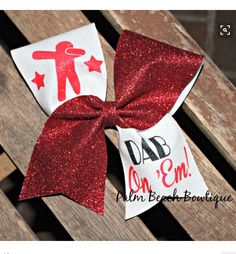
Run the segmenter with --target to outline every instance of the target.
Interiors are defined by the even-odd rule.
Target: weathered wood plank
[[[3,241],[14,241],[37,240],[39,239],[37,237],[28,225],[21,216],[2,191],[1,189],[0,191],[0,240]]]
[[[0,156],[0,181],[1,181],[14,171],[16,168],[15,166],[6,154],[7,153],[2,153]]]
[[[204,68],[197,82],[185,101],[183,105],[184,110],[195,123],[216,147],[229,163],[236,169],[236,144],[235,140],[236,134],[236,89],[206,54],[204,62]],[[170,12],[166,11],[103,11],[104,15],[119,33],[125,29],[132,30],[150,37],[170,44],[174,46],[178,47],[198,53],[205,54],[202,50]]]
[[[235,212],[235,203],[228,203],[215,210],[213,208],[213,204],[205,202],[203,206],[201,203],[191,203],[165,203],[165,205],[191,236],[192,238],[197,240],[230,239],[235,239],[235,226],[232,222],[232,217]],[[35,36],[41,36],[37,30],[34,27],[38,29],[37,24],[42,24],[43,20],[47,20],[50,25],[53,23],[60,24],[66,20],[72,23],[71,28],[81,25],[81,23],[78,24],[78,12],[57,12],[40,12],[23,11],[25,12],[17,11],[8,11],[7,13],[9,16],[26,37],[30,41],[36,41]],[[234,192],[224,179],[213,166],[192,142],[188,139],[201,172],[203,174],[210,189],[213,193],[217,193],[222,195],[234,193]],[[105,49],[105,57],[107,65],[112,65],[114,58],[114,53],[110,46],[104,43],[102,39],[103,48]],[[62,32],[57,28],[51,27],[42,33],[47,37]],[[112,92],[112,80],[111,69],[108,70],[109,84]],[[30,24],[30,29],[26,29],[24,24]],[[39,39],[43,39],[44,37],[40,37]],[[193,218],[189,219],[190,215]],[[209,233],[209,228],[212,231]],[[228,228],[225,227],[226,223]],[[81,20],[81,15],[79,15],[79,16]],[[114,141],[115,136],[112,140]]]
[[[11,59],[1,47],[0,52],[0,142],[6,151],[22,172],[25,173],[28,165],[34,144],[41,131],[46,120],[46,116],[42,111],[18,73]],[[105,215],[103,217],[62,196],[50,197],[43,198],[44,201],[74,239],[81,240],[156,240],[139,218],[135,218],[127,222],[124,219],[124,204],[120,202],[117,204],[115,200],[117,192],[108,179],[106,183],[105,206]],[[70,15],[61,17],[58,13],[53,14],[45,12],[45,16],[42,15],[41,25],[43,24],[42,20],[46,21],[50,24],[54,24],[55,29],[51,26],[50,30],[59,33],[72,28],[62,22],[68,23],[68,19]],[[74,12],[75,16],[69,21],[72,26],[81,26],[81,22],[89,22],[86,20],[82,19],[80,12]],[[31,24],[29,30],[33,29],[34,24],[38,24],[36,19],[35,23],[28,20]],[[22,14],[22,24],[24,24],[24,17],[28,18]],[[49,29],[45,27],[41,26],[42,31]],[[40,30],[37,30],[37,36],[41,34]],[[57,26],[59,30],[55,30]]]

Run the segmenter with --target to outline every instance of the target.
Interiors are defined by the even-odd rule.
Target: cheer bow
[[[56,194],[63,194],[101,215],[104,211],[104,195],[107,164],[107,153],[104,129],[117,126],[119,130],[135,130],[140,133],[144,130],[149,130],[153,127],[170,112],[174,113],[185,98],[191,87],[186,90],[186,86],[195,82],[201,66],[203,57],[129,31],[124,31],[121,35],[117,46],[114,67],[115,101],[104,101],[93,95],[83,95],[72,98],[58,106],[48,119],[34,148],[22,189],[19,199],[25,199]],[[151,141],[156,147],[151,150],[151,145],[146,142],[143,135],[142,140],[142,147],[143,155],[150,155],[142,161],[148,159],[152,164],[156,159],[169,158],[171,149],[165,138],[159,136]],[[129,168],[129,176],[133,174],[130,170],[139,164],[137,157],[138,151],[137,146],[131,136],[123,144],[127,144],[121,152],[122,159],[128,160],[128,153],[133,166]],[[140,191],[145,192],[145,188],[150,192],[155,187],[151,187],[141,178],[142,187],[137,183],[139,175],[134,175],[134,179],[128,179],[127,172],[126,186],[132,188],[132,180],[136,185],[136,192]],[[154,157],[154,149],[159,153],[159,157]],[[191,153],[186,160],[192,160]],[[184,150],[186,155],[186,144]]]

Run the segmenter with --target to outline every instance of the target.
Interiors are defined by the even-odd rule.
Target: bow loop
[[[101,124],[104,128],[113,127],[117,125],[123,126],[121,118],[119,115],[120,111],[117,109],[116,105],[117,103],[113,101],[103,101],[99,98],[95,96],[79,96],[68,101],[63,104],[55,110],[51,116],[51,118],[62,119],[66,120],[81,121],[81,120],[85,121],[97,119],[100,119]]]
[[[55,110],[51,116],[51,117],[60,119],[69,120],[90,120],[101,117],[103,109],[103,101],[99,98],[95,96],[89,95],[91,96],[80,96],[72,99],[66,102],[60,106]]]
[[[133,111],[133,108],[137,109],[138,107],[147,111],[152,112],[152,116],[148,116],[151,120],[155,119],[156,123],[164,117],[171,110],[179,96],[184,89],[193,78],[201,65],[203,56],[183,50],[130,31],[125,30],[120,37],[116,51],[114,70],[114,72],[116,99],[118,103],[118,107],[127,105],[126,109],[129,109]],[[146,117],[148,112],[144,112],[144,116]],[[142,129],[147,128],[146,124]]]

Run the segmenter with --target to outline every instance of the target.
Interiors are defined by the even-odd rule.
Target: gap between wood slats
[[[37,237],[24,220],[18,212],[5,195],[0,188],[0,240],[3,241],[22,240],[20,241],[29,240],[37,240]]]

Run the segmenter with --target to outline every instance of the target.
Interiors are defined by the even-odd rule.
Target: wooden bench
[[[46,120],[46,116],[36,102],[28,88],[17,71],[5,47],[0,44],[0,144],[19,170],[25,175],[32,150]],[[183,109],[196,125],[232,166],[236,167],[235,123],[236,117],[235,111],[236,95],[235,88],[210,59],[206,56],[203,72],[183,105]],[[56,196],[41,198],[74,240],[159,240],[138,216],[125,222],[124,217],[124,203],[115,201],[117,192],[115,182],[107,179],[106,183],[105,204],[105,216],[101,217],[76,203],[62,196]],[[236,196],[233,188],[224,178],[190,138],[186,136],[201,173],[212,193],[222,195],[232,195],[234,201],[222,204],[216,210],[213,203],[207,202],[163,202],[164,205],[187,233],[194,240],[236,240],[235,200]],[[139,11],[102,11],[104,16],[116,30],[119,34],[123,29],[128,29],[188,50],[198,53],[204,53],[184,29],[168,11],[157,12]],[[26,39],[30,43],[38,41],[84,25],[90,22],[82,12],[78,11],[6,11],[7,15]],[[19,240],[23,238],[22,235],[29,240],[38,239],[29,229],[24,221],[20,217],[22,234],[11,234],[19,217],[16,211],[14,217],[11,211],[2,214],[0,209],[0,217],[5,219],[0,221],[0,231],[7,230],[8,234],[0,234],[1,239]],[[115,51],[104,37],[100,36],[104,52],[108,76],[108,85],[107,100],[114,100],[113,77],[113,64]],[[1,207],[5,206],[6,211],[14,209],[2,192],[1,194]],[[113,144],[117,147],[117,138],[115,130],[110,130],[105,132]],[[9,161],[8,167],[12,170],[12,166]],[[0,157],[4,156],[6,162],[6,153]],[[15,224],[6,223],[7,220]],[[27,229],[30,233],[26,234]]]

